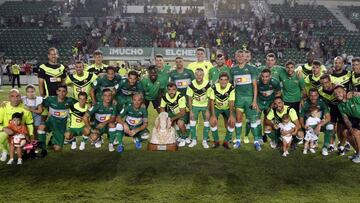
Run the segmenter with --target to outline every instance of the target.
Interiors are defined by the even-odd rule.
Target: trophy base
[[[148,151],[174,151],[172,152],[177,151],[178,148],[176,143],[172,144],[155,144],[149,143],[148,146]]]

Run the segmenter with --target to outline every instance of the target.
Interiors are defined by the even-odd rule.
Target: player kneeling
[[[186,112],[186,99],[184,95],[183,97],[179,91],[177,91],[177,87],[175,83],[171,82],[167,85],[167,92],[163,98],[162,98],[160,106],[160,111],[163,112],[168,112],[169,116],[171,120],[173,127],[174,125],[178,127],[180,132],[180,137],[181,139],[178,145],[179,147],[183,147],[186,143],[187,133],[186,125],[189,121],[189,112]]]
[[[227,123],[227,130],[223,145],[226,149],[230,149],[228,143],[231,139],[234,129],[235,125],[234,108],[235,94],[235,90],[233,86],[229,81],[229,76],[226,72],[222,72],[219,77],[219,82],[212,86],[210,96],[210,108],[211,112],[210,123],[211,129],[214,139],[214,143],[213,148],[217,148],[220,146],[218,132],[218,119],[221,114]]]
[[[116,135],[116,126],[114,122],[116,118],[116,109],[112,102],[112,91],[107,88],[103,90],[102,101],[97,103],[92,107],[85,113],[84,118],[85,127],[83,132],[86,137],[90,136],[90,140],[94,143],[96,148],[100,148],[102,143],[101,136],[106,133],[108,133],[109,139],[109,144],[108,148],[110,152],[114,151],[113,143],[115,139]],[[94,125],[90,125],[90,119],[94,117]]]
[[[85,124],[83,120],[83,118],[85,114],[88,110],[87,100],[88,96],[86,92],[80,92],[78,95],[78,102],[73,105],[70,107],[69,126],[68,130],[65,133],[65,140],[70,141],[71,143],[71,149],[74,150],[77,148],[76,141],[76,137],[80,136],[84,137],[81,143],[79,149],[84,151],[85,147],[85,143],[86,143],[88,139],[89,138],[83,134],[87,134],[90,132],[84,132],[85,128]]]
[[[135,93],[132,97],[132,104],[125,106],[117,118],[117,123],[116,127],[117,131],[117,137],[119,144],[117,151],[120,153],[124,151],[123,142],[123,135],[133,137],[135,144],[135,149],[141,149],[142,145],[141,144],[142,139],[140,138],[150,133],[147,129],[148,123],[148,114],[146,109],[143,104],[143,95],[139,93]]]

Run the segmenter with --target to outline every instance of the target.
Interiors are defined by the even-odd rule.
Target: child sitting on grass
[[[315,106],[314,106],[309,109],[310,116],[306,119],[305,127],[306,131],[305,138],[304,137],[305,142],[304,147],[303,154],[307,154],[308,149],[311,153],[316,153],[315,149],[314,148],[315,144],[318,139],[318,135],[316,134],[314,130],[316,127],[321,121],[320,117],[321,115],[319,111],[319,108]]]
[[[282,156],[286,157],[288,154],[289,156],[289,150],[292,140],[292,136],[295,132],[295,124],[290,121],[290,116],[287,114],[286,114],[282,116],[282,121],[278,126],[280,130],[282,140],[283,148],[283,154]]]
[[[15,113],[12,115],[12,119],[7,127],[4,128],[4,132],[8,134],[9,138],[8,139],[10,151],[10,158],[7,164],[12,164],[14,163],[14,159],[15,149],[16,148],[17,153],[18,157],[17,162],[18,165],[22,164],[22,155],[23,151],[22,148],[25,143],[26,143],[25,139],[27,140],[29,139],[27,135],[28,134],[27,129],[25,125],[21,123],[23,114],[21,113]],[[14,138],[15,136],[16,140]]]

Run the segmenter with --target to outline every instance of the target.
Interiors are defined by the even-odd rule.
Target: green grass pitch
[[[333,153],[324,159],[317,148],[317,154],[303,155],[299,149],[284,158],[278,150],[272,150],[266,142],[261,152],[256,152],[251,144],[243,144],[239,150],[211,149],[202,149],[201,143],[193,149],[187,147],[181,148],[176,152],[147,152],[145,142],[142,150],[135,150],[132,142],[129,138],[125,138],[125,150],[122,154],[107,152],[107,140],[99,151],[88,144],[85,151],[71,151],[69,145],[65,145],[63,152],[59,153],[50,152],[47,158],[27,161],[21,166],[8,166],[4,163],[0,163],[0,202],[172,202],[322,202],[360,202],[360,165],[354,164],[345,157],[339,157]],[[6,100],[9,87],[3,87],[4,92],[0,92],[0,101]],[[152,129],[154,119],[156,115],[155,110],[150,110],[150,122],[149,129]],[[221,126],[220,135],[224,136],[224,130]]]

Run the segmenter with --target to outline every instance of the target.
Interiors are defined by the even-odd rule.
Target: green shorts
[[[55,145],[63,146],[64,142],[64,135],[66,130],[67,122],[65,118],[65,120],[52,117],[51,115],[45,122],[45,125],[48,132],[52,132],[52,143]]]
[[[258,104],[259,109],[262,113],[262,111],[265,111],[269,109],[272,103],[272,101],[260,101],[259,99]]]
[[[206,107],[193,107],[192,109],[194,116],[194,120],[197,121],[200,113],[202,113],[203,119],[205,122],[206,118],[206,111],[209,109]]]
[[[237,98],[235,102],[235,107],[236,109],[240,109],[241,112],[245,113],[246,118],[251,122],[255,122],[259,118],[259,114],[257,110],[251,108],[252,103],[253,99],[252,97],[240,97],[242,98]]]
[[[185,124],[189,123],[189,112],[186,112],[184,116],[179,118],[178,119],[178,120],[182,120]],[[169,113],[169,117],[171,118],[175,116],[176,115],[170,112]]]
[[[218,119],[220,115],[222,115],[224,119],[224,120],[228,120],[230,115],[230,111],[229,109],[225,110],[216,109],[215,107],[215,115],[217,119]]]
[[[104,125],[106,126],[100,129],[98,129],[100,133],[100,136],[104,134],[107,134],[109,132],[109,128],[108,125]],[[100,123],[96,122],[95,122],[93,126],[91,127],[95,129],[96,129],[96,126]]]
[[[82,128],[68,128],[68,132],[69,132],[74,136],[82,136],[83,134],[84,127],[80,127]]]

